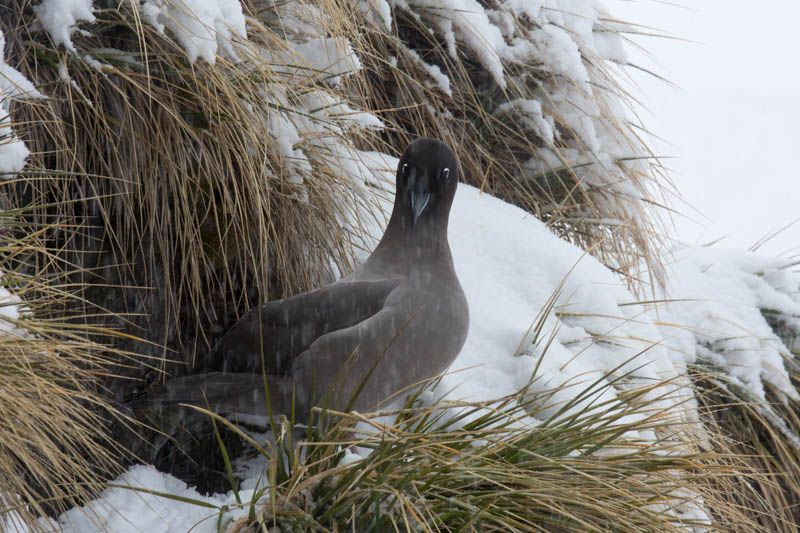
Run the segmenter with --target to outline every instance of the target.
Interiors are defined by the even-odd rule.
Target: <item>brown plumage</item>
[[[432,139],[418,139],[405,150],[398,165],[394,207],[388,226],[378,246],[363,264],[350,275],[326,287],[262,305],[235,323],[221,340],[213,355],[201,367],[199,373],[167,381],[162,392],[152,393],[137,403],[154,409],[182,403],[211,406],[217,412],[232,415],[266,416],[265,385],[269,391],[273,414],[289,414],[294,401],[296,421],[307,421],[311,406],[324,404],[336,409],[370,410],[393,393],[445,371],[461,350],[468,332],[469,316],[467,302],[455,272],[447,236],[448,217],[459,178],[458,162],[447,145]]]

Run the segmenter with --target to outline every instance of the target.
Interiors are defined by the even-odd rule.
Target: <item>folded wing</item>
[[[375,281],[341,281],[326,287],[284,299],[269,302],[252,310],[241,319],[227,332],[209,358],[197,370],[206,371],[257,373],[265,372],[270,375],[283,376],[290,372],[295,358],[310,347],[318,338],[328,333],[351,327],[370,318],[382,309],[389,294],[398,287],[401,281],[392,279]]]

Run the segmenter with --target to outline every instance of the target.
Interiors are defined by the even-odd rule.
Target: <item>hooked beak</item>
[[[412,227],[416,225],[417,220],[428,204],[430,197],[429,180],[426,172],[419,176],[416,174],[416,169],[412,167],[410,171],[408,186],[408,193],[411,207],[412,221]]]

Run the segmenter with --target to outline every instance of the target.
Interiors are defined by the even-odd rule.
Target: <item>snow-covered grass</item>
[[[180,371],[208,349],[214,334],[258,301],[319,285],[350,270],[370,250],[383,225],[398,153],[414,133],[441,137],[455,147],[470,185],[461,185],[453,208],[450,235],[456,266],[471,307],[472,325],[467,344],[448,375],[418,399],[418,412],[335,429],[323,442],[372,427],[371,455],[346,467],[335,464],[342,450],[326,444],[285,466],[277,459],[245,476],[245,506],[234,511],[235,493],[205,497],[165,474],[138,465],[116,482],[172,494],[172,498],[114,487],[86,509],[73,509],[58,520],[73,531],[176,529],[216,530],[222,521],[249,511],[246,501],[266,485],[264,520],[319,520],[328,525],[390,520],[458,527],[481,520],[487,529],[531,528],[660,530],[713,521],[747,530],[791,523],[792,504],[800,497],[794,361],[800,319],[797,274],[789,262],[715,249],[686,249],[661,257],[658,219],[649,208],[661,183],[625,109],[617,68],[627,63],[621,37],[630,28],[607,15],[598,1],[582,0],[501,1],[489,7],[472,0],[281,2],[255,7],[232,0],[153,0],[104,9],[83,0],[45,0],[34,11],[13,10],[1,22],[12,67],[0,61],[0,105],[25,127],[26,148],[0,115],[0,167],[22,179],[8,185],[7,202],[34,202],[26,221],[59,248],[19,255],[25,269],[80,296],[79,306],[26,294],[38,314],[74,314],[124,332],[113,344],[147,357],[114,371],[150,383],[162,377],[156,370]],[[742,440],[751,437],[730,423],[742,412],[756,436],[740,453],[762,453],[770,460],[737,463],[720,431]],[[41,470],[41,481],[91,478],[92,455],[77,448],[72,452],[79,464],[54,473]],[[120,401],[138,384],[95,372]],[[92,403],[98,397],[65,394],[57,373],[46,394]],[[38,495],[16,470],[16,484],[4,499]],[[438,401],[475,405],[458,419],[451,408],[436,415]],[[161,467],[188,471],[204,469],[170,455]],[[93,421],[92,414],[68,406],[59,420]],[[31,105],[18,98],[35,91],[24,75],[47,97]],[[728,481],[759,483],[759,498]],[[16,362],[38,361],[38,352],[15,352]],[[781,484],[753,477],[753,472],[781,474]],[[769,523],[769,502],[786,510]],[[59,354],[61,338],[39,339]],[[0,419],[14,429],[17,413]],[[756,403],[714,409],[739,400]],[[38,438],[59,444],[46,430]],[[0,438],[0,452],[13,452]]]

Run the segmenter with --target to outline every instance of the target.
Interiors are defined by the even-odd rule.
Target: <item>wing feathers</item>
[[[206,363],[200,366],[200,370],[213,371],[262,373],[262,369],[269,375],[283,376],[289,372],[294,358],[307,349],[317,339],[324,334],[353,326],[376,314],[383,306],[390,292],[400,284],[399,280],[380,281],[355,281],[339,282],[324,288],[301,294],[286,299],[269,302],[249,312],[228,331]]]

